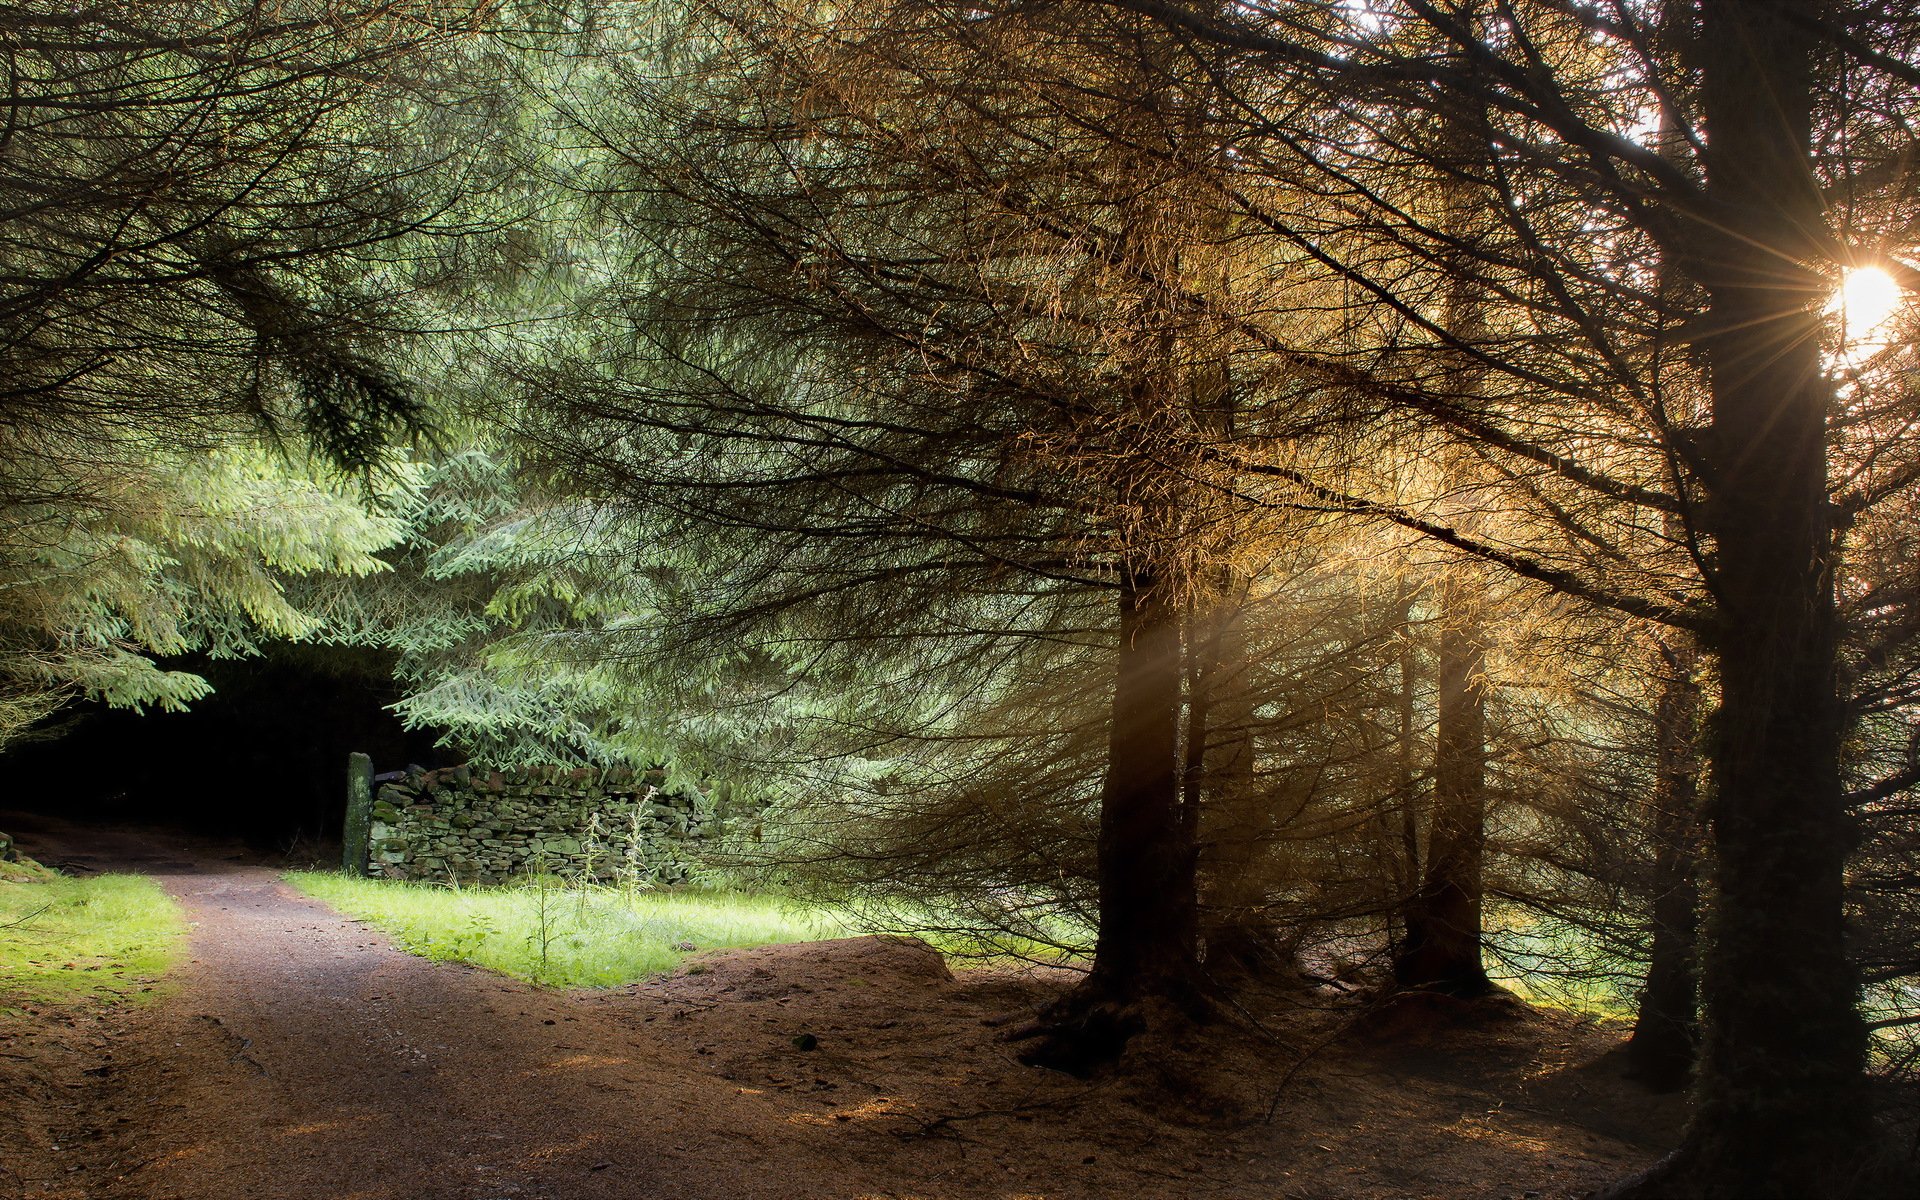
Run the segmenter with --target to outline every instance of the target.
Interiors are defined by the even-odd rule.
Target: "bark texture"
[[[1691,1075],[1698,1038],[1698,969],[1701,854],[1698,839],[1700,758],[1699,753],[1701,690],[1695,676],[1698,654],[1690,644],[1671,646],[1659,646],[1664,675],[1655,711],[1656,761],[1655,791],[1649,802],[1648,834],[1655,848],[1652,915],[1653,934],[1649,970],[1627,1051],[1635,1075],[1659,1091],[1684,1088]]]
[[[1712,791],[1708,804],[1717,893],[1702,955],[1703,1042],[1694,1091],[1695,1113],[1678,1152],[1655,1173],[1613,1193],[1624,1196],[1738,1197],[1754,1200],[1891,1194],[1884,1176],[1873,1175],[1872,1134],[1863,1069],[1867,1037],[1856,1009],[1858,981],[1845,949],[1843,875],[1851,841],[1842,802],[1832,554],[1825,458],[1827,417],[1836,399],[1820,363],[1819,309],[1826,285],[1807,265],[1823,252],[1824,208],[1809,165],[1813,36],[1805,22],[1807,0],[1702,0],[1699,49],[1707,133],[1708,205],[1687,270],[1709,295],[1709,326],[1704,332],[1712,403],[1706,525],[1713,538],[1722,700],[1711,733]]]
[[[1437,734],[1433,778],[1433,803],[1425,867],[1419,891],[1405,914],[1406,930],[1393,966],[1399,985],[1466,997],[1481,995],[1490,990],[1481,955],[1486,803],[1486,742],[1484,652],[1469,602],[1457,583],[1442,590],[1445,613],[1439,641]]]
[[[1094,963],[1087,977],[1027,1033],[1038,1039],[1021,1056],[1023,1062],[1083,1075],[1117,1056],[1131,1037],[1146,1027],[1150,1003],[1193,1004],[1198,994],[1195,830],[1181,798],[1178,754],[1182,703],[1182,660],[1179,616],[1155,577],[1145,572],[1130,575],[1119,590],[1119,646],[1097,846],[1099,925]]]

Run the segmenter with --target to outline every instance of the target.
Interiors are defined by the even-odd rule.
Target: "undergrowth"
[[[851,931],[830,909],[801,907],[784,898],[726,891],[660,891],[591,884],[536,874],[510,886],[455,888],[441,885],[364,879],[328,872],[292,872],[286,877],[296,888],[384,931],[405,949],[435,960],[466,962],[531,981],[558,986],[616,986],[675,968],[687,955],[699,951],[846,936]]]
[[[0,874],[0,1011],[53,1006],[79,1007],[149,998],[177,955],[185,924],[179,908],[157,883],[146,877],[114,874],[69,878],[29,863],[6,863]]]

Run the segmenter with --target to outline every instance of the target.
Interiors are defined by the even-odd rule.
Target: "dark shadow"
[[[216,690],[186,713],[134,713],[93,704],[76,705],[1,759],[9,779],[8,807],[85,823],[137,823],[241,839],[257,851],[325,856],[329,844],[337,844],[344,810],[347,754],[368,752],[382,768],[436,764],[432,734],[407,732],[387,706],[398,698],[389,654],[362,649],[281,646],[254,660],[168,663],[205,676]]]

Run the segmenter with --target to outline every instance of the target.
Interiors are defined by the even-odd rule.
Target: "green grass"
[[[616,986],[672,969],[691,952],[675,948],[689,942],[699,951],[846,936],[849,928],[829,910],[802,908],[783,898],[714,891],[630,892],[608,887],[569,887],[560,882],[456,890],[436,885],[373,880],[323,872],[293,872],[286,877],[298,889],[380,929],[409,951],[435,960],[465,962],[536,982],[559,986]]]
[[[856,909],[849,922],[864,931],[901,934],[922,939],[946,956],[954,970],[1024,963],[1051,965],[1087,965],[1096,930],[1066,914],[1031,907],[1016,914],[942,905],[927,901],[894,900],[876,904],[870,901]]]
[[[185,922],[176,904],[151,878],[111,874],[71,879],[29,864],[11,863],[0,874],[0,1010],[106,1004],[146,998],[177,957]]]
[[[1491,979],[1535,1006],[1563,1009],[1590,1017],[1632,1021],[1637,1009],[1638,990],[1646,965],[1608,952],[1588,931],[1562,922],[1550,921],[1515,906],[1491,905],[1488,915],[1486,966]]]

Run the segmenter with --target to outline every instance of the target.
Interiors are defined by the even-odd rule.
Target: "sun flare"
[[[1884,269],[1870,266],[1847,269],[1829,305],[1829,311],[1841,320],[1845,345],[1852,350],[1882,348],[1894,318],[1905,301],[1905,295],[1899,283]]]

